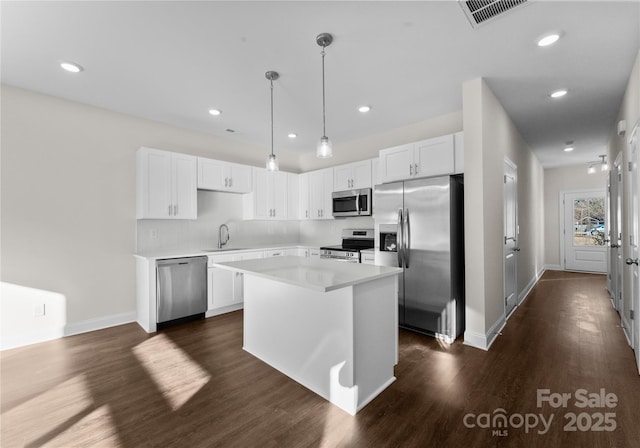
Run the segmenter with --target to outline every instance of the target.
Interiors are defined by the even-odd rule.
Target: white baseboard
[[[130,312],[86,320],[68,324],[62,327],[58,327],[45,329],[7,336],[3,337],[0,343],[0,350],[6,350],[69,336],[103,329],[136,321],[136,311]]]
[[[563,270],[562,266],[557,264],[547,264],[543,266],[543,268],[542,272],[544,272],[546,270],[551,270],[558,271]]]
[[[488,351],[491,346],[506,324],[506,319],[504,313],[489,329],[486,334],[474,333],[476,332],[465,331],[463,345],[468,345],[483,350]]]
[[[207,318],[227,313],[243,309],[244,304],[240,303],[210,310],[206,311],[205,316],[205,318]]]
[[[531,291],[533,289],[544,273],[548,269],[545,265],[539,272],[535,274],[533,278],[530,281],[525,287],[523,291],[519,293],[518,300],[518,306],[522,304],[526,299]],[[554,269],[549,269],[552,270]]]

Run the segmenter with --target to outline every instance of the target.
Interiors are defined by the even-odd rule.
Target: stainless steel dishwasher
[[[203,318],[207,308],[207,256],[157,260],[157,319],[158,329],[181,322]]]

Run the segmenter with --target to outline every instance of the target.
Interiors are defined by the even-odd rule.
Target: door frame
[[[517,165],[507,157],[505,157],[503,167],[503,234],[504,239],[503,248],[503,302],[505,317],[508,318],[517,308],[520,305],[517,278],[518,258],[518,254],[520,250],[519,243],[518,203],[518,174]],[[505,228],[506,218],[505,212],[507,199],[504,193],[505,192],[506,178],[507,175],[513,175],[515,186],[515,238],[512,245],[507,246],[506,233],[507,229]],[[507,300],[508,296],[507,287],[507,267],[506,258],[511,254],[514,258],[514,292],[514,307],[510,310],[507,309]]]
[[[566,265],[566,246],[565,242],[566,238],[566,225],[565,212],[566,210],[565,199],[567,195],[576,194],[591,193],[596,192],[603,195],[606,202],[606,188],[587,188],[585,189],[564,190],[559,192],[559,218],[560,261],[560,266],[562,270],[567,270]],[[608,257],[608,252],[605,248],[606,253],[605,257]],[[608,218],[607,213],[605,213],[605,219]],[[610,225],[606,221],[605,226]],[[600,272],[592,271],[595,273],[602,273]],[[582,272],[589,272],[587,271],[579,271]]]
[[[628,319],[631,326],[631,345],[634,351],[638,371],[640,374],[640,326],[637,321],[639,316],[635,315],[640,311],[640,272],[638,272],[638,267],[629,266],[631,281],[631,309],[634,314],[634,319]],[[629,169],[631,180],[630,201],[640,201],[640,155],[640,146],[638,143],[639,121],[635,125],[628,139],[627,146],[629,154]],[[629,259],[635,256],[636,262],[640,251],[639,245],[640,235],[640,204],[636,204],[635,208],[631,203],[628,221],[631,235],[629,239]],[[635,161],[633,158],[635,148]]]

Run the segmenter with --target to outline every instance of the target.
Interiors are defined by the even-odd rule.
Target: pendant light
[[[598,156],[601,158],[601,171],[607,171],[608,169],[608,165],[606,161],[606,155],[602,155]]]
[[[279,163],[273,151],[274,133],[273,106],[273,81],[279,79],[279,74],[274,71],[267,71],[265,74],[266,79],[270,81],[271,107],[271,153],[268,157],[266,164],[266,170],[272,172],[279,171]]]
[[[321,33],[316,38],[316,43],[322,47],[322,93],[323,115],[323,134],[317,146],[317,158],[329,158],[333,156],[332,148],[332,144],[326,135],[326,124],[325,101],[325,69],[324,64],[325,52],[325,48],[331,44],[333,39],[332,35],[328,33]]]

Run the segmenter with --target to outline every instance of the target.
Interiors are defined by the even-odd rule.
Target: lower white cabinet
[[[372,251],[363,250],[362,252],[361,250],[361,263],[366,264],[375,265],[375,253]]]
[[[320,249],[318,248],[298,248],[297,251],[297,255],[302,257],[309,258],[320,258]]]
[[[210,311],[209,315],[214,315],[220,312],[232,311],[236,309],[240,309],[244,300],[242,274],[213,267],[213,263],[218,263],[245,260],[264,257],[262,251],[247,252],[230,254],[209,255],[208,282],[207,286],[208,296],[208,308]]]
[[[264,252],[264,257],[267,258],[273,257],[282,256],[286,255],[286,249],[279,249],[277,250],[269,250]]]

